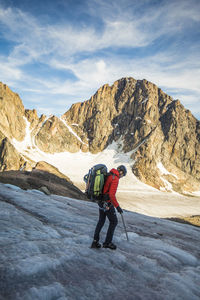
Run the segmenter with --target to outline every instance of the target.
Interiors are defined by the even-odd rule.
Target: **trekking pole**
[[[123,215],[121,212],[122,221],[126,235],[127,241],[129,241],[129,240],[126,228]]]

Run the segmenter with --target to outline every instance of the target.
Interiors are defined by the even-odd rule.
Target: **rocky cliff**
[[[102,151],[113,142],[117,142],[122,152],[129,152],[132,160],[132,169],[135,175],[144,182],[160,189],[169,190],[173,189],[178,192],[198,190],[200,186],[200,122],[187,110],[183,106],[179,100],[174,100],[154,84],[145,80],[136,80],[132,78],[121,78],[111,86],[107,84],[103,86],[87,101],[74,104],[61,118],[54,116],[47,117],[43,115],[38,117],[36,110],[25,110],[19,96],[1,83],[0,88],[0,148],[1,170],[12,169],[12,162],[9,166],[9,156],[5,153],[12,153],[12,159],[15,163],[15,170],[24,164],[25,158],[13,148],[12,138],[18,141],[23,140],[28,126],[30,136],[27,151],[37,148],[47,153],[51,153],[68,151],[73,153],[79,151],[96,153]],[[32,161],[28,164],[33,166]]]
[[[58,118],[54,116],[53,116],[46,120],[46,121],[41,128],[40,128],[35,137],[35,142],[38,147],[45,152],[51,153],[68,151],[71,152],[76,152],[83,149],[81,140],[76,137],[71,131],[70,133],[70,128],[61,120]]]
[[[19,96],[19,95],[11,91],[8,86],[0,82],[0,171],[13,170],[19,170],[24,164],[27,160],[27,167],[31,167],[29,166],[32,165],[32,161],[25,158],[16,150],[11,141],[15,139],[20,142],[25,138],[26,131],[25,110],[22,101]]]
[[[145,80],[137,81],[132,78],[124,78],[117,81],[111,86],[107,85],[107,84],[100,88],[90,100],[80,103],[72,105],[71,109],[64,114],[63,118],[68,123],[72,125],[77,124],[75,128],[76,132],[81,136],[82,140],[89,140],[89,150],[94,153],[101,151],[113,141],[117,141],[119,138],[123,137],[124,142],[123,151],[129,151],[136,147],[140,143],[150,134],[153,132],[158,124],[160,116],[165,113],[169,104],[173,102],[172,98],[165,94],[155,85]]]
[[[95,95],[90,98],[90,100],[72,105],[71,109],[64,114],[62,118],[70,125],[76,124],[74,129],[83,141],[88,141],[89,151],[94,153],[101,151],[114,141],[122,141],[122,151],[127,152],[132,151],[133,167],[133,172],[144,182],[158,188],[162,188],[166,190],[172,188],[179,192],[198,189],[200,182],[200,123],[191,113],[182,106],[179,100],[175,101],[154,84],[145,80],[136,80],[132,78],[122,78],[110,86],[106,84],[97,91]]]
[[[23,140],[23,139],[25,135],[25,121],[23,117],[24,115],[25,110],[22,102],[18,94],[14,93],[4,84],[0,82],[0,130],[6,137],[10,138],[14,138],[18,140]]]
[[[76,151],[81,147],[76,147],[75,142],[77,141],[76,138],[73,146],[73,139],[72,142],[72,147],[69,143],[71,137],[67,128],[62,121],[55,117],[48,118],[44,115],[38,117],[36,109],[30,110],[25,110],[22,101],[18,95],[10,90],[9,87],[2,83],[0,83],[0,172],[12,170],[25,170],[30,171],[33,169],[42,169],[43,171],[47,171],[59,177],[64,179],[71,184],[70,179],[62,174],[52,166],[41,162],[39,164],[35,161],[29,158],[29,151],[35,151],[37,146],[43,151],[51,153],[55,152],[56,150],[61,151],[71,150]],[[25,154],[16,149],[15,145],[20,142],[24,143],[26,148]],[[29,137],[27,141],[27,129]]]

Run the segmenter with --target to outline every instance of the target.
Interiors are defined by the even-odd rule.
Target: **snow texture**
[[[0,243],[1,247],[0,256],[0,299],[25,300],[50,300],[57,299],[61,300],[112,299],[131,299],[200,300],[200,229],[189,225],[177,223],[132,212],[124,211],[124,217],[130,242],[127,241],[120,215],[118,214],[119,222],[115,233],[114,240],[118,247],[116,251],[105,249],[94,250],[90,248],[96,223],[98,218],[98,209],[96,204],[84,201],[71,199],[55,195],[47,196],[37,191],[24,191],[13,186],[0,184]],[[101,243],[104,239],[108,223],[102,229]]]

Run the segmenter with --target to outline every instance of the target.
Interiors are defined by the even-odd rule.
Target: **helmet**
[[[127,172],[127,170],[125,166],[123,165],[121,165],[117,167],[117,169],[119,172],[122,171],[124,175],[122,176],[126,176]]]

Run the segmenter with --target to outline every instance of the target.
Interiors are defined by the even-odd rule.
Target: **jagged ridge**
[[[171,184],[173,189],[179,192],[197,190],[200,184],[200,132],[200,122],[187,110],[181,104],[179,100],[175,101],[154,84],[145,80],[136,80],[132,78],[123,78],[115,82],[111,87],[107,84],[103,86],[87,101],[74,104],[60,119],[54,116],[47,118],[44,115],[38,118],[36,110],[24,110],[21,103],[19,107],[18,118],[24,125],[24,117],[26,117],[30,123],[31,132],[35,145],[45,152],[50,153],[66,151],[72,152],[76,152],[80,150],[95,153],[103,150],[114,141],[120,142],[122,147],[122,151],[127,152],[132,151],[133,169],[134,174],[146,183],[158,188],[171,189]],[[19,140],[24,136],[25,129],[22,130],[23,134],[21,136],[12,130],[10,125],[2,132],[9,138],[13,137]],[[19,96],[14,94],[6,87],[2,85],[4,93],[1,100],[7,103],[9,98],[13,99],[14,95],[19,103]],[[6,125],[1,122],[0,130],[4,129]],[[1,114],[7,115],[7,110],[3,109]],[[18,107],[14,101],[15,110]],[[5,165],[3,169],[9,169]],[[8,90],[8,95],[4,92]]]

